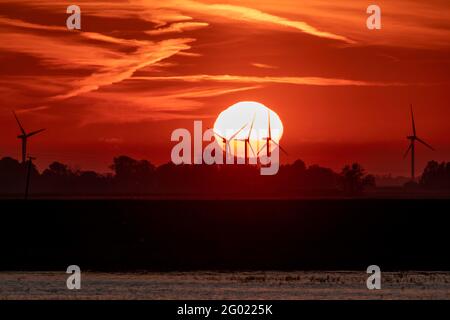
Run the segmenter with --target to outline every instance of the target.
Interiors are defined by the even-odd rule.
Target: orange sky
[[[29,152],[36,157],[41,168],[53,160],[59,160],[80,168],[106,171],[114,155],[123,154],[148,159],[157,164],[170,160],[170,132],[179,127],[193,128],[193,120],[203,119],[206,127],[211,126],[220,111],[239,100],[253,100],[263,103],[278,113],[284,124],[285,132],[281,142],[291,157],[282,159],[289,162],[301,157],[308,164],[316,163],[338,169],[348,162],[359,161],[371,172],[408,175],[410,163],[402,158],[407,146],[406,135],[410,134],[409,103],[414,104],[418,134],[437,149],[435,153],[419,146],[417,152],[419,172],[427,160],[450,160],[450,4],[446,1],[376,1],[382,11],[382,30],[371,31],[366,28],[366,7],[372,3],[356,0],[338,1],[312,0],[206,1],[195,0],[65,1],[46,0],[34,1],[3,0],[0,4],[0,90],[2,101],[0,108],[0,156],[19,157],[18,129],[10,110],[15,109],[27,129],[32,130],[45,127],[48,131],[30,139]],[[65,25],[67,5],[76,3],[82,9],[82,31],[68,31]]]

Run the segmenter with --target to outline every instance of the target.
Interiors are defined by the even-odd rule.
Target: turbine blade
[[[436,150],[430,145],[421,139],[417,137],[416,136],[416,140],[424,145],[430,149],[434,151]]]
[[[212,129],[214,134],[221,138],[222,139],[226,139],[224,137],[215,131],[213,130],[215,129]],[[210,129],[212,128],[207,128]]]
[[[249,123],[245,124],[236,132],[227,140],[233,140],[235,136],[239,134],[248,124]]]
[[[288,155],[287,151],[284,150],[284,148],[282,148],[280,144],[273,140],[272,141],[273,143],[277,145],[280,149],[281,150],[287,155]]]
[[[256,156],[256,155],[250,142],[248,142],[248,144],[253,154],[253,156],[257,157]]]
[[[267,144],[267,142],[265,143],[264,144],[257,153],[258,156],[260,152],[264,149]]]
[[[271,139],[271,132],[270,117],[270,110],[268,110],[268,138]]]
[[[412,143],[411,143],[405,153],[403,157],[404,158],[406,158],[408,154],[412,147]]]
[[[226,139],[226,138],[216,132],[213,133],[219,137],[219,138],[227,140]]]
[[[256,111],[253,116],[251,124],[248,135],[248,139],[250,139],[251,134],[255,119],[256,115]]]
[[[15,118],[18,124],[23,135],[26,135],[26,133],[21,124],[15,112],[13,111],[12,111]]]
[[[288,156],[289,156],[288,152],[283,148],[284,147],[279,146],[282,151]]]
[[[413,131],[413,135],[416,136],[416,129],[415,124],[413,111],[412,104],[410,106],[411,113],[412,125]]]
[[[231,150],[230,144],[227,142],[226,145],[226,158],[227,158],[232,155]]]
[[[32,136],[45,130],[46,129],[39,129],[41,130],[37,130],[30,133],[26,135],[27,138]]]

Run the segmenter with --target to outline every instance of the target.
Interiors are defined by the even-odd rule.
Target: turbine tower
[[[251,133],[253,128],[254,123],[256,114],[256,111],[253,116],[247,137],[244,139],[235,139],[238,141],[244,141],[245,159],[245,164],[250,164],[248,152],[248,148],[249,146],[254,156],[256,156],[256,155],[250,142]]]
[[[405,159],[409,152],[411,152],[411,178],[413,182],[415,179],[415,143],[416,141],[423,144],[424,145],[430,149],[434,151],[435,149],[427,143],[417,136],[412,105],[410,107],[412,124],[412,128],[413,134],[409,136],[407,136],[407,138],[410,142],[410,144],[404,155]]]
[[[271,156],[271,152],[270,143],[272,142],[279,147],[281,151],[283,151],[287,156],[288,154],[276,141],[272,140],[271,130],[270,119],[270,110],[268,110],[268,136],[262,140],[266,140],[265,144],[264,144],[258,152],[258,155],[266,146],[266,153],[267,157],[270,157]]]
[[[237,135],[249,124],[245,124],[231,136],[227,140],[227,138],[217,133],[218,132],[213,131],[215,135],[222,139],[224,156],[223,163],[226,163],[226,154],[231,154],[230,141],[232,141],[236,135]]]
[[[17,122],[22,134],[17,136],[17,138],[21,139],[22,143],[22,163],[24,163],[26,162],[27,152],[27,139],[32,136],[37,134],[45,130],[46,129],[41,129],[28,133],[26,133],[26,132],[22,126],[15,112],[13,111],[14,116]]]
[[[33,165],[32,161],[36,159],[35,157],[29,156],[28,155],[29,160],[28,161],[27,171],[26,180],[26,185],[24,199],[26,200],[28,199],[29,191],[30,180],[31,170]]]

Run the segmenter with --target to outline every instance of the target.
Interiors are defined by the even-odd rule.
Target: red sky
[[[291,155],[283,161],[302,159],[308,164],[316,163],[338,169],[348,162],[358,161],[372,173],[392,173],[396,175],[409,175],[409,161],[402,158],[407,146],[406,135],[410,134],[409,103],[414,105],[418,134],[438,150],[434,152],[418,146],[417,151],[419,172],[428,160],[450,160],[450,4],[446,1],[377,1],[382,13],[382,30],[367,30],[366,23],[368,2],[355,0],[337,1],[260,0],[220,1],[183,0],[109,1],[76,1],[82,12],[82,31],[66,30],[66,7],[75,2],[50,0],[30,1],[7,0],[0,2],[0,91],[2,102],[0,106],[0,156],[19,157],[18,128],[10,110],[16,110],[26,129],[33,130],[45,127],[48,131],[30,139],[29,152],[36,157],[41,170],[51,161],[58,160],[79,168],[106,171],[114,155],[125,154],[139,158],[146,158],[157,164],[170,161],[170,133],[178,127],[193,128],[193,120],[204,119],[204,127],[211,126],[219,112],[235,102],[248,99],[261,102],[278,113],[284,124],[283,145]]]

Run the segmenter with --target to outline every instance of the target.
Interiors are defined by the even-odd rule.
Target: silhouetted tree
[[[291,166],[293,172],[297,174],[303,174],[306,170],[306,166],[304,162],[305,161],[300,160],[296,160]]]
[[[45,175],[57,177],[65,177],[73,175],[72,171],[69,169],[68,165],[55,161],[56,162],[52,162],[49,166],[49,168],[44,170],[43,175]]]
[[[107,177],[99,174],[94,171],[78,171],[75,173],[76,177],[73,187],[78,194],[87,194],[98,193],[102,194],[105,193],[110,192],[109,187],[110,189],[110,182]]]
[[[330,169],[326,168],[316,165],[312,165],[306,170],[305,175],[305,182],[307,187],[313,189],[326,189],[331,190],[337,188],[338,175]]]
[[[446,163],[445,162],[439,163],[435,161],[429,161],[427,165],[424,170],[420,179],[420,185],[425,188],[432,189],[450,189],[450,162]]]
[[[44,192],[62,193],[67,192],[76,192],[77,186],[77,178],[75,173],[70,169],[68,165],[55,161],[50,164],[48,168],[43,171],[39,184]]]
[[[372,187],[376,187],[376,180],[374,175],[370,174],[366,174],[363,179],[363,186],[364,188],[369,187],[374,188]]]
[[[345,192],[352,195],[361,193],[365,187],[375,187],[375,177],[366,173],[364,169],[361,165],[357,163],[353,163],[351,166],[347,165],[342,169],[340,177],[340,182],[342,187]]]
[[[110,167],[115,173],[114,179],[116,184],[123,187],[124,190],[136,192],[149,192],[154,183],[155,167],[148,160],[136,160],[127,156],[114,157],[113,163]]]
[[[17,161],[17,160],[10,157],[5,157],[0,160],[0,192],[8,194],[23,194],[25,189],[26,176],[27,172],[27,163],[24,164]],[[34,187],[39,176],[39,173],[34,164],[31,166],[30,180]]]

